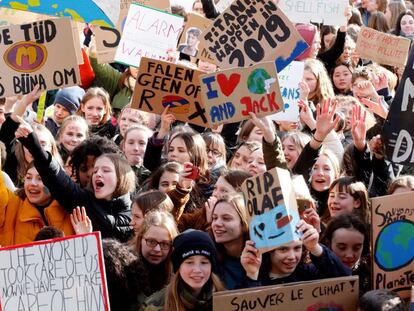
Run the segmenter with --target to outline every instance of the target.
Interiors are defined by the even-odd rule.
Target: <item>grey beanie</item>
[[[55,97],[54,104],[59,104],[66,108],[70,113],[70,114],[74,114],[79,108],[80,107],[80,103],[85,93],[83,89],[78,86],[71,86],[73,87],[69,87],[59,90],[57,93]]]

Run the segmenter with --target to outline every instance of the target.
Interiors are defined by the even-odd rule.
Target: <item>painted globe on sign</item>
[[[386,271],[394,271],[411,263],[414,259],[414,223],[406,220],[399,220],[384,227],[378,236],[375,245],[376,245],[374,254],[376,262],[380,268]]]
[[[251,93],[258,94],[264,94],[268,91],[266,91],[266,86],[265,81],[272,78],[271,77],[267,71],[261,68],[258,68],[251,72],[251,73],[248,78],[247,83],[248,88]]]

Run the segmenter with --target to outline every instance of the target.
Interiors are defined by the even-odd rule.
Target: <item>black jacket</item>
[[[127,241],[132,233],[129,224],[131,217],[130,207],[131,201],[129,193],[109,201],[101,199],[97,199],[92,191],[82,188],[77,184],[66,174],[64,170],[53,157],[42,149],[36,135],[32,132],[28,137],[19,139],[22,143],[30,152],[34,159],[35,166],[39,173],[45,186],[48,188],[51,194],[67,212],[72,213],[73,208],[77,206],[84,206],[91,221],[95,231],[101,231],[102,237],[106,238],[110,237],[115,238],[121,241]]]
[[[247,287],[251,287],[282,284],[296,282],[308,281],[329,278],[348,276],[352,273],[329,248],[321,244],[323,251],[322,255],[318,257],[310,255],[312,262],[311,264],[304,264],[300,263],[296,268],[294,272],[288,276],[276,279],[271,279],[267,276],[258,280],[251,280],[249,277]]]

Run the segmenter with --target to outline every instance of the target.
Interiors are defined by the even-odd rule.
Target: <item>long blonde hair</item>
[[[164,311],[185,311],[186,309],[180,297],[179,290],[179,282],[182,281],[179,273],[176,273],[171,279],[171,281],[166,289],[165,301],[164,306]],[[213,286],[212,291],[215,292],[224,291],[225,288],[219,277],[214,273],[212,272],[210,276],[211,281]]]
[[[322,62],[316,59],[305,59],[305,65],[304,69],[312,73],[315,77],[317,81],[316,90],[312,93],[309,94],[308,99],[312,101],[315,105],[322,102],[325,98],[326,99],[334,97],[334,92],[332,84],[328,74],[325,67]]]

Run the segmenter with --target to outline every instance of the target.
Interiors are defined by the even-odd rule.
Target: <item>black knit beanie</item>
[[[173,243],[172,260],[174,272],[177,272],[182,262],[191,256],[200,255],[204,256],[210,260],[212,267],[212,271],[215,271],[216,265],[216,249],[213,241],[209,235],[205,232],[198,230],[189,229],[180,234],[174,239]]]

